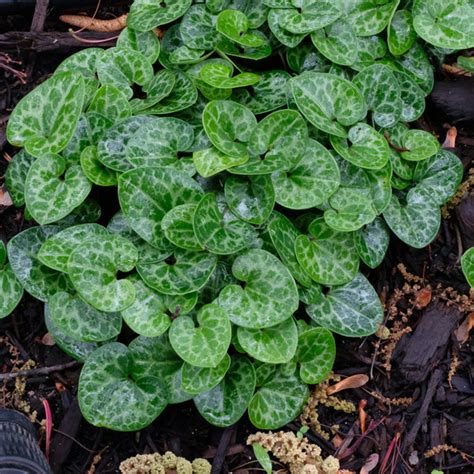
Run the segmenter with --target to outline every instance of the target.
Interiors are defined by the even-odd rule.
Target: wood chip
[[[356,374],[351,376],[350,376],[331,386],[327,388],[326,394],[330,395],[334,394],[343,390],[358,388],[364,385],[369,381],[369,377],[365,374]]]
[[[419,290],[416,295],[415,304],[416,308],[419,309],[425,308],[431,302],[432,296],[432,291],[430,287],[426,287]]]

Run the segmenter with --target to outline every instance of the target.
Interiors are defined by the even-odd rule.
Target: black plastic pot
[[[21,12],[27,10],[32,10],[35,6],[37,0],[0,0],[0,14],[11,14]],[[96,1],[92,0],[49,0],[49,7],[60,7],[65,9],[91,5],[92,4],[96,4]]]
[[[0,474],[51,474],[52,472],[38,444],[36,431],[32,423],[23,415],[17,411],[5,409],[0,409]]]

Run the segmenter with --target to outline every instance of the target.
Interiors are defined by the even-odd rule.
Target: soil
[[[343,376],[366,373],[371,379],[365,386],[339,393],[338,398],[365,406],[367,430],[363,434],[361,413],[345,413],[326,407],[318,408],[319,422],[329,437],[325,438],[315,430],[307,431],[306,436],[321,447],[325,455],[334,454],[341,459],[342,468],[358,472],[372,453],[378,455],[379,463],[374,473],[429,473],[433,468],[452,473],[474,473],[474,338],[466,336],[464,341],[459,327],[473,309],[468,287],[460,270],[459,259],[464,249],[474,245],[474,195],[470,190],[444,220],[438,238],[426,249],[416,250],[408,247],[393,237],[388,254],[380,268],[366,272],[387,307],[386,326],[391,332],[386,340],[383,333],[363,339],[338,338],[338,353],[334,372]],[[55,473],[116,473],[121,461],[137,454],[170,450],[189,459],[206,456],[213,464],[213,472],[260,472],[245,438],[255,430],[245,418],[226,430],[210,426],[199,415],[191,402],[170,407],[148,428],[138,433],[119,433],[91,426],[80,415],[76,395],[80,364],[70,364],[71,359],[53,345],[44,326],[42,304],[27,295],[12,316],[0,321],[0,375],[21,368],[26,360],[34,360],[37,367],[61,366],[54,372],[27,376],[25,388],[11,381],[0,381],[0,405],[20,407],[37,411],[39,421],[45,417],[42,399],[49,400],[54,422],[50,459]],[[57,18],[60,12],[55,8],[41,9],[47,2],[39,0],[31,29],[33,10],[0,18],[0,51],[7,53],[13,61],[8,66],[25,73],[25,77],[4,68],[0,58],[0,188],[8,161],[16,151],[5,142],[5,125],[12,108],[27,92],[43,81],[68,54],[88,45],[73,39]],[[474,79],[448,74],[437,63],[437,80],[425,114],[417,125],[436,134],[442,140],[451,126],[457,126],[456,152],[462,160],[467,173],[474,157]],[[24,219],[22,210],[0,206],[0,238],[5,241],[32,224]],[[129,2],[102,1],[98,13],[99,18],[112,18],[127,11]],[[95,197],[108,203],[108,213],[113,212],[113,196],[103,194]],[[297,431],[301,425],[297,420],[283,429]],[[103,39],[108,35],[85,33],[82,37]],[[74,10],[93,14],[94,6]],[[445,63],[455,62],[455,58],[447,57]],[[101,45],[114,44],[112,40]]]

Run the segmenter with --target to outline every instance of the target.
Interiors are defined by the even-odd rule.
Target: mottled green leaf
[[[283,17],[285,13],[285,10],[276,8],[269,11],[267,20],[271,31],[277,40],[285,46],[290,48],[294,48],[299,45],[304,38],[305,38],[306,34],[293,34],[286,30],[280,25],[280,21]]]
[[[24,205],[25,201],[25,184],[28,172],[31,166],[36,159],[35,157],[29,154],[23,149],[15,155],[8,165],[5,177],[6,186],[13,202],[16,207],[20,207]]]
[[[184,204],[175,207],[168,212],[163,218],[161,224],[162,229],[167,239],[178,247],[187,250],[202,250],[202,247],[196,237],[193,228],[193,216],[196,208],[196,204]]]
[[[226,64],[218,63],[206,63],[199,72],[199,78],[204,82],[212,87],[220,89],[230,89],[249,86],[253,85],[259,82],[260,78],[258,74],[247,72],[240,73],[236,75],[232,76],[233,68]]]
[[[130,102],[130,107],[134,113],[138,113],[150,108],[158,103],[171,94],[176,82],[176,76],[174,72],[166,69],[162,69],[156,73],[152,79],[148,83],[143,86],[143,90],[146,94],[146,98],[133,98]]]
[[[463,273],[467,281],[471,287],[474,287],[474,247],[471,247],[464,253],[461,259],[461,265]]]
[[[379,266],[384,258],[389,245],[390,235],[387,227],[384,221],[379,216],[376,219],[354,233],[354,243],[360,258],[369,268],[375,268]]]
[[[217,174],[223,171],[242,164],[248,160],[248,155],[243,154],[236,156],[231,156],[212,146],[213,147],[195,151],[193,154],[193,162],[197,172],[202,176],[206,178]]]
[[[142,31],[137,31],[127,26],[120,34],[117,40],[116,46],[119,48],[124,48],[141,53],[147,58],[150,63],[154,64],[158,59],[160,52],[160,42],[155,32],[151,31],[141,32]]]
[[[148,31],[162,25],[167,24],[182,16],[192,4],[192,0],[168,0],[159,2],[156,0],[135,0],[131,7],[127,22],[128,26],[138,31]]]
[[[190,7],[183,17],[180,24],[180,32],[182,40],[189,48],[205,50],[210,50],[214,48],[218,38],[216,32],[215,26],[214,26],[216,17],[212,14],[212,10],[210,10],[201,4],[197,4]]]
[[[96,146],[88,146],[81,152],[80,162],[82,170],[87,179],[96,185],[105,187],[110,186],[116,186],[118,182],[117,172],[107,167],[99,160]]]
[[[350,9],[348,17],[355,32],[358,36],[367,36],[377,34],[384,30],[391,18],[393,13],[399,4],[399,0],[351,0],[348,4],[354,7]]]
[[[413,27],[413,18],[411,12],[408,10],[397,10],[394,14],[390,22],[389,28],[387,30],[388,48],[393,55],[398,56],[407,52],[411,47],[416,39],[417,35]]]
[[[249,31],[249,24],[247,16],[244,13],[237,10],[224,10],[217,16],[216,27],[217,31],[232,41],[240,45],[247,47],[259,47],[263,45],[264,41],[262,37],[253,33],[252,31]]]
[[[182,385],[184,390],[195,395],[209,391],[221,382],[229,369],[231,362],[230,356],[227,353],[218,364],[216,367],[207,368],[205,367],[199,367],[186,363],[183,364],[182,371]]]
[[[5,246],[0,239],[0,288],[2,296],[0,300],[0,319],[10,315],[19,303],[23,295],[23,287],[16,277],[9,263],[6,263],[6,254],[7,254]]]
[[[88,108],[88,112],[95,112],[116,121],[129,117],[132,113],[131,107],[130,107],[127,96],[119,89],[113,85],[107,84],[97,90]]]

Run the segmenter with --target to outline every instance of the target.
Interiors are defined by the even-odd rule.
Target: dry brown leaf
[[[84,29],[97,32],[112,32],[119,31],[125,28],[128,14],[125,14],[110,20],[102,20],[83,15],[61,15],[59,18],[62,22]]]
[[[355,374],[344,379],[329,387],[326,392],[329,396],[330,395],[334,394],[343,390],[350,389],[358,388],[364,385],[369,381],[369,377],[364,374]]]
[[[432,296],[432,291],[430,287],[426,287],[419,290],[416,295],[415,304],[416,308],[421,309],[426,307],[431,302]]]
[[[0,206],[3,206],[8,207],[12,205],[13,205],[13,203],[8,191],[4,190],[4,188],[2,187],[0,187]]]
[[[369,474],[377,465],[379,461],[379,456],[377,453],[373,453],[373,454],[369,456],[360,471],[360,474]]]
[[[447,132],[445,141],[443,142],[442,147],[443,148],[456,148],[457,131],[456,127],[451,127]]]
[[[41,340],[41,343],[46,346],[54,346],[55,344],[55,342],[53,338],[49,332],[45,333]]]
[[[474,312],[472,312],[468,314],[468,315],[459,327],[459,328],[455,330],[455,335],[457,339],[460,344],[464,344],[469,339],[470,331],[474,326]]]

